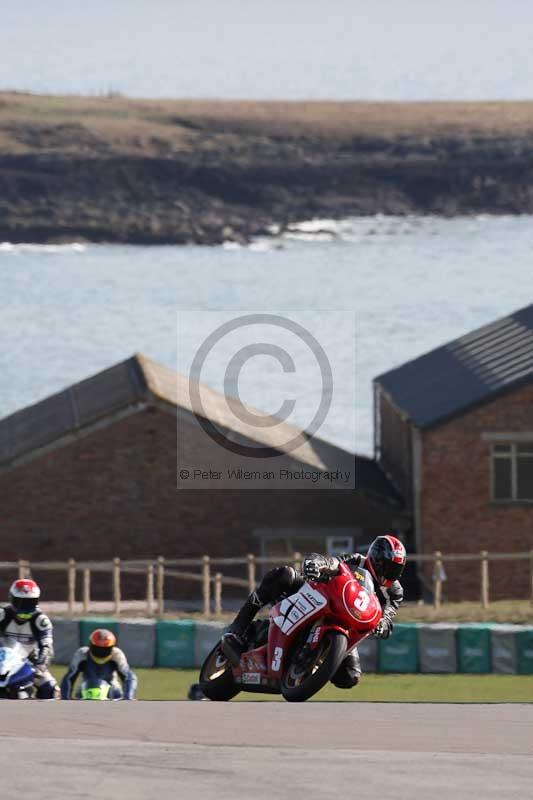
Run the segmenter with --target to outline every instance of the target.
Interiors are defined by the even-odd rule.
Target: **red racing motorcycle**
[[[199,682],[204,695],[211,700],[228,701],[243,690],[253,692],[282,694],[287,701],[304,701],[318,692],[333,676],[348,653],[375,630],[383,615],[370,573],[361,567],[352,571],[346,564],[340,563],[338,575],[326,580],[308,580],[299,591],[274,605],[267,620],[258,620],[252,623],[247,632],[247,639],[250,649],[243,653],[238,666],[232,665],[223,653],[219,642],[210,652],[201,668]]]

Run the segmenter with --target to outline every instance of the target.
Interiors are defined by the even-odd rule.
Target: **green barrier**
[[[195,622],[187,620],[157,621],[156,634],[156,666],[165,667],[172,667],[191,668],[195,666]]]
[[[149,668],[154,666],[155,658],[156,628],[154,621],[150,619],[138,619],[133,619],[121,620],[119,626],[119,646],[124,652],[131,666],[136,667]]]
[[[378,667],[380,672],[399,673],[415,673],[419,671],[418,647],[418,630],[416,625],[402,624],[395,624],[392,636],[388,639],[379,639],[379,648]]]
[[[527,628],[516,633],[517,665],[517,673],[522,675],[527,674],[533,674],[533,628]]]
[[[74,654],[80,646],[80,628],[78,620],[59,618],[52,618],[54,642],[54,663],[59,664],[69,664]]]
[[[490,673],[492,669],[490,645],[490,629],[486,626],[481,626],[474,625],[470,626],[460,626],[457,630],[457,659],[458,671],[461,673]]]
[[[517,674],[517,635],[524,627],[513,624],[498,624],[489,624],[491,644],[491,660],[492,672],[498,674]]]
[[[223,629],[223,623],[206,623],[198,624],[191,620],[164,620],[156,623],[148,620],[121,621],[115,619],[94,617],[78,620],[59,620],[55,630],[57,651],[64,654],[62,660],[68,662],[77,646],[77,632],[79,624],[79,644],[86,645],[91,632],[97,628],[107,628],[115,634],[121,647],[121,626],[127,656],[135,663],[162,667],[191,668],[198,666]],[[487,673],[516,673],[526,675],[533,674],[533,626],[504,625],[469,623],[458,626],[455,635],[458,672],[474,674]],[[386,673],[415,673],[425,666],[424,645],[427,652],[427,630],[433,635],[439,631],[439,626],[423,626],[413,623],[399,623],[394,626],[393,635],[387,640],[374,640],[370,642],[379,648],[375,656],[378,671]],[[155,665],[152,660],[155,648]]]
[[[119,637],[119,624],[117,620],[106,618],[88,618],[80,620],[79,624],[80,646],[86,646],[90,635],[95,629],[104,628],[109,630],[114,633],[117,639],[118,646],[120,646]]]

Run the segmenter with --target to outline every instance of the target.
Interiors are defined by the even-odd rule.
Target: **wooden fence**
[[[99,561],[85,562],[70,559],[66,562],[32,562],[21,560],[14,562],[0,562],[0,571],[9,571],[21,578],[32,576],[32,568],[38,571],[64,571],[66,575],[67,594],[66,605],[69,615],[76,611],[76,590],[81,576],[81,611],[86,614],[94,610],[91,600],[91,577],[97,573],[107,573],[110,577],[112,608],[114,614],[118,616],[125,609],[121,592],[122,579],[124,575],[145,575],[146,595],[139,601],[148,616],[161,616],[165,610],[165,579],[172,578],[198,583],[201,594],[201,607],[205,615],[220,615],[223,609],[222,598],[223,587],[236,587],[252,592],[257,583],[257,568],[281,563],[279,558],[259,557],[250,554],[239,558],[211,558],[207,555],[200,558],[127,560],[115,558],[111,561]],[[533,604],[533,550],[519,553],[490,553],[484,550],[476,554],[444,554],[439,551],[428,555],[413,554],[408,556],[409,562],[433,565],[433,604],[436,609],[441,607],[443,600],[444,564],[462,562],[478,562],[480,593],[480,602],[485,609],[490,604],[490,580],[489,563],[507,560],[526,560],[529,565],[530,577],[529,601]],[[226,567],[243,569],[245,577],[240,578],[224,575],[221,570]],[[301,553],[295,552],[290,560],[297,570],[301,565]]]

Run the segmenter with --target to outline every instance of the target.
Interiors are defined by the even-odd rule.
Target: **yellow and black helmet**
[[[89,649],[92,660],[99,664],[104,664],[111,658],[113,649],[116,645],[116,637],[112,632],[106,629],[96,629],[90,634],[89,641]]]

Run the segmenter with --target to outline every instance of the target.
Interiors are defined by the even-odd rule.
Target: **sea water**
[[[323,220],[296,226],[292,232],[241,247],[231,244],[215,247],[189,246],[144,247],[109,245],[0,245],[0,418],[138,352],[185,372],[197,337],[214,321],[234,318],[244,312],[259,312],[306,320],[335,363],[334,403],[318,434],[341,445],[368,454],[372,449],[372,380],[375,376],[533,301],[533,220],[527,216],[442,219],[375,217],[334,222]],[[250,358],[242,375],[242,399],[260,410],[275,412],[290,389],[289,380],[274,359],[270,374],[266,369],[267,357]],[[304,360],[296,379],[300,390],[290,421],[307,427],[312,404],[320,392],[316,370]],[[207,365],[202,380],[222,392],[224,373],[217,362]],[[240,346],[249,344],[249,331],[242,331]],[[190,348],[180,346],[180,329]],[[192,330],[200,320],[201,332]]]

